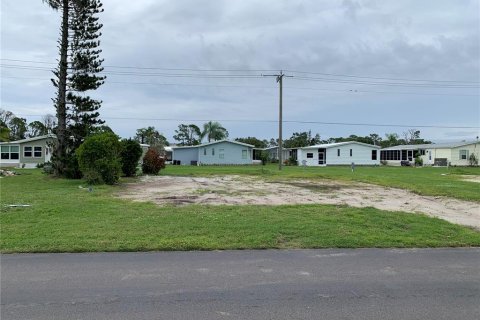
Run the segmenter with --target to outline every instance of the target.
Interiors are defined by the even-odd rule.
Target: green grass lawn
[[[195,176],[207,176],[228,174],[260,176],[266,179],[277,180],[300,179],[332,179],[348,181],[356,181],[409,190],[421,195],[444,196],[465,200],[480,202],[480,184],[462,180],[462,175],[480,175],[480,167],[450,168],[416,167],[387,167],[383,166],[375,167],[365,167],[357,166],[353,174],[348,166],[310,167],[286,166],[281,171],[278,170],[278,166],[272,164],[264,167],[258,166],[169,166],[160,173],[166,175]]]
[[[454,225],[442,220],[414,214],[381,211],[373,208],[353,208],[342,206],[319,205],[279,206],[206,206],[162,207],[149,203],[137,203],[113,198],[111,194],[123,186],[95,186],[92,192],[80,187],[83,181],[56,179],[41,174],[40,170],[21,170],[22,175],[0,179],[1,210],[0,215],[0,250],[5,253],[18,252],[81,252],[104,251],[190,250],[286,248],[367,247],[437,247],[480,246],[480,232],[465,227]],[[200,168],[217,174],[224,170],[237,172],[245,169],[244,174],[253,174],[247,170],[262,170],[242,167],[214,168]],[[287,168],[282,178],[307,174]],[[176,170],[175,174],[187,174],[191,168],[171,168],[164,172]],[[7,204],[28,204],[32,206],[23,208],[6,208]],[[373,170],[377,168],[360,168],[356,174],[364,170]]]

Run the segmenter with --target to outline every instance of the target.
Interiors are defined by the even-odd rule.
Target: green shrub
[[[112,184],[118,181],[121,171],[121,161],[120,157],[121,145],[116,135],[108,132],[95,135],[88,137],[80,146],[76,152],[80,169],[88,183],[95,184],[101,183]]]
[[[149,148],[143,159],[142,168],[142,172],[145,174],[155,174],[155,175],[159,173],[160,169],[165,168],[165,159],[161,157],[159,153],[155,149],[151,148]]]
[[[469,158],[469,165],[472,166],[477,166],[478,164],[478,160],[475,154],[473,153],[472,152]]]
[[[419,156],[418,155],[415,159],[415,166],[423,166],[423,159]]]
[[[266,163],[268,163],[270,159],[270,155],[269,152],[265,151],[261,151],[260,156],[261,157],[259,157],[262,163],[262,165],[266,165]]]
[[[128,177],[131,177],[135,175],[137,166],[142,154],[142,149],[140,145],[137,141],[130,139],[123,139],[121,142],[121,150],[120,154],[123,174]]]

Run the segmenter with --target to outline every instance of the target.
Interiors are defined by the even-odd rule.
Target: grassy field
[[[81,252],[106,251],[191,250],[286,248],[367,247],[435,247],[480,246],[480,232],[421,215],[383,211],[371,208],[353,208],[342,206],[316,205],[286,206],[206,206],[160,207],[150,203],[136,203],[111,197],[113,193],[123,186],[95,186],[92,192],[81,186],[82,181],[55,179],[44,175],[38,170],[21,170],[21,176],[1,178],[0,249],[3,253],[18,252]],[[217,174],[224,170],[235,173],[252,174],[261,168],[232,167],[224,168],[201,168],[205,174]],[[307,173],[286,168],[281,178],[302,176]],[[170,167],[164,173],[189,174],[190,168]],[[9,208],[8,204],[27,204],[31,207]],[[268,168],[266,175],[275,176],[274,168]],[[358,175],[364,170],[373,170],[377,168],[359,168]]]
[[[285,180],[290,179],[332,179],[348,181],[356,181],[409,190],[420,195],[445,196],[465,200],[480,202],[480,184],[475,182],[463,181],[463,175],[480,175],[480,167],[451,168],[415,167],[363,167],[357,166],[353,174],[349,166],[310,167],[286,166],[282,171],[278,171],[278,166],[272,164],[264,167],[258,166],[169,166],[160,173],[166,175],[193,176],[207,176],[228,174],[260,176],[265,179]]]

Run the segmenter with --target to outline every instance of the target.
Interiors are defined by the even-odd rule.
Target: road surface
[[[291,250],[187,252],[69,254],[27,254],[1,255],[1,320],[20,319],[116,319],[276,319],[401,319],[480,319],[480,248],[458,249],[419,249]]]

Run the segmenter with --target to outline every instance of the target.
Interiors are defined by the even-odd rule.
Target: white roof
[[[407,145],[399,145],[386,148],[381,149],[387,151],[390,150],[410,150],[427,149],[431,149],[454,148],[472,144],[479,143],[478,141],[464,141],[460,142],[441,143],[437,144],[429,144]]]
[[[217,140],[219,141],[214,141],[209,143],[199,144],[201,145],[189,146],[173,146],[172,149],[192,148],[197,148],[206,146],[220,143],[225,142],[229,143],[236,144],[249,147],[254,148],[254,146],[249,144],[242,143],[237,141],[223,140]]]
[[[20,144],[34,141],[51,138],[54,139],[56,139],[56,135],[52,134],[48,134],[46,135],[45,135],[34,137],[24,139],[20,140],[4,142],[0,142],[0,144]]]
[[[374,148],[380,149],[380,146],[373,145],[365,143],[354,141],[348,141],[346,142],[332,143],[326,144],[322,144],[304,147],[298,149],[307,149],[305,150],[312,149],[320,149],[324,148],[326,149],[341,146],[351,144],[357,144]]]

